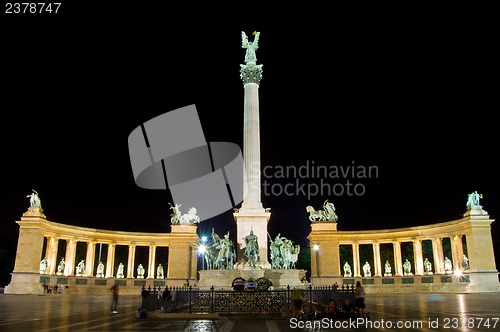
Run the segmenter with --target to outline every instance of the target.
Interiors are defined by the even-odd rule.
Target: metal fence
[[[293,289],[289,287],[285,289],[261,291],[248,291],[216,290],[212,288],[206,291],[191,287],[168,287],[164,288],[156,287],[143,288],[141,293],[142,299],[142,309],[148,311],[154,311],[184,313],[247,313],[280,314],[292,309],[294,299],[299,291],[305,306],[314,306],[315,310],[325,307],[333,299],[338,305],[355,303],[354,285],[308,287],[304,289]]]

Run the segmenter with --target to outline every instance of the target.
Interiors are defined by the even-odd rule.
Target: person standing
[[[359,317],[364,318],[366,318],[365,305],[364,297],[365,293],[364,287],[362,286],[360,281],[356,281],[355,295],[356,307],[357,307],[359,315]]]
[[[118,313],[117,308],[118,301],[119,295],[119,288],[117,283],[115,280],[115,282],[111,288],[110,287],[110,291],[112,294],[111,312],[114,313]]]

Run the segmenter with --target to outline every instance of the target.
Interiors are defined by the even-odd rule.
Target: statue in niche
[[[344,277],[352,277],[352,273],[350,265],[349,266],[348,262],[345,262],[345,263],[343,267],[344,271]]]
[[[123,263],[119,263],[119,266],[118,266],[116,278],[124,278],[124,265]]]
[[[385,269],[384,276],[392,276],[392,269],[390,264],[387,259],[385,265]]]
[[[479,203],[480,199],[483,198],[482,194],[479,194],[476,190],[475,192],[468,194],[468,199],[466,205],[468,209],[481,208],[480,204]]]
[[[407,258],[403,264],[403,270],[404,276],[411,276],[414,274],[411,271],[411,264]]]
[[[433,274],[432,269],[432,263],[427,259],[429,258],[425,258],[423,265],[424,263],[424,273],[429,275],[432,274]]]
[[[33,192],[29,195],[25,196],[30,198],[30,208],[42,208],[41,203],[41,199],[40,201],[39,195],[33,188],[32,190]]]
[[[143,264],[139,264],[137,268],[137,278],[142,278],[140,279],[144,278],[145,269],[144,268],[142,265]]]
[[[45,274],[47,271],[48,263],[46,258],[45,257],[41,260],[39,270],[40,270],[40,274]]]
[[[64,258],[61,258],[61,260],[59,264],[58,263],[57,271],[57,275],[63,275],[64,273],[65,267],[65,263]]]
[[[248,38],[244,31],[241,32],[242,42],[242,48],[246,49],[245,59],[245,63],[248,64],[256,64],[257,59],[256,56],[256,51],[258,48],[258,44],[260,33],[255,31],[253,33],[254,37],[254,41],[252,42],[248,41]]]
[[[157,279],[164,279],[164,269],[162,265],[160,263],[157,268]]]
[[[367,262],[366,262],[363,267],[364,277],[371,277],[371,267],[369,263]]]
[[[78,264],[76,268],[76,276],[83,276],[84,272],[85,266],[84,260],[81,260]]]
[[[244,237],[243,239],[245,242],[246,247],[245,248],[244,254],[248,259],[248,260],[250,267],[255,268],[256,264],[259,260],[259,253],[258,238],[255,234],[254,236],[253,230],[251,230],[250,234]]]
[[[444,262],[445,273],[448,274],[449,274],[453,273],[453,269],[451,260],[447,257],[445,257]]]
[[[465,254],[463,256],[462,264],[463,270],[469,270],[470,268],[469,261]]]
[[[100,261],[97,267],[97,271],[96,276],[97,277],[103,278],[104,276],[104,264],[101,262]]]

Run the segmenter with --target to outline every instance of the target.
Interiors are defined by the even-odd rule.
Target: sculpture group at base
[[[295,265],[298,260],[298,255],[300,252],[300,245],[294,245],[292,241],[284,237],[280,237],[280,232],[276,237],[274,242],[269,235],[270,243],[270,253],[271,265],[273,269],[295,269]]]

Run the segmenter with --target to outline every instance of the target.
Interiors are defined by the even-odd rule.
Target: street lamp
[[[319,278],[320,275],[319,264],[319,255],[320,245],[316,243],[313,245],[313,249],[316,253],[316,274]]]
[[[198,245],[198,250],[197,250],[199,255],[202,257],[202,270],[204,270],[204,255],[206,251],[207,248],[205,244],[202,244]]]

